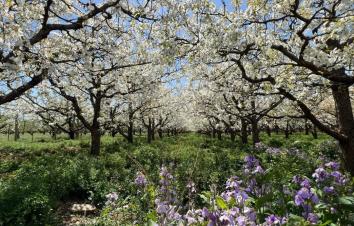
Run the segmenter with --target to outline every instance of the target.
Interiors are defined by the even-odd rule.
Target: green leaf
[[[150,225],[150,221],[154,223],[155,223],[155,224],[151,224],[154,225],[156,225],[156,223],[155,222],[157,221],[157,215],[156,211],[151,211],[153,212],[149,212],[147,215],[147,217],[149,221],[149,225]]]
[[[199,196],[205,203],[209,204],[210,202],[210,195],[211,197],[210,193],[206,192],[202,192],[202,194],[199,194]]]
[[[158,224],[154,221],[150,219],[148,221],[148,226],[158,226]]]
[[[327,220],[327,221],[319,225],[321,226],[325,226],[331,224],[333,222],[331,220]]]
[[[344,205],[354,205],[354,197],[348,196],[344,196],[339,198],[338,199],[338,203]]]
[[[216,198],[216,203],[218,207],[224,210],[228,209],[227,203],[225,201],[222,197],[218,196]]]

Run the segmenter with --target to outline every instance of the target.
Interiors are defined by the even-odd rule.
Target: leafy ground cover
[[[85,137],[74,141],[69,141],[62,138],[55,140],[45,136],[39,136],[32,142],[28,136],[17,142],[6,141],[5,137],[1,138],[0,156],[2,160],[0,164],[0,225],[61,225],[67,213],[63,212],[63,205],[76,201],[93,204],[98,208],[96,215],[86,217],[83,222],[87,225],[124,225],[152,223],[161,225],[186,224],[204,225],[210,223],[217,225],[250,225],[263,224],[267,225],[292,224],[304,225],[311,224],[327,225],[331,224],[344,225],[351,224],[354,205],[351,179],[336,162],[339,161],[337,144],[322,133],[316,141],[310,136],[296,134],[287,139],[282,135],[262,136],[263,143],[259,143],[254,147],[231,142],[226,138],[220,141],[196,134],[186,134],[176,137],[167,137],[147,145],[143,137],[138,138],[136,144],[128,144],[120,138],[103,137],[103,154],[98,157],[89,156],[89,138]]]

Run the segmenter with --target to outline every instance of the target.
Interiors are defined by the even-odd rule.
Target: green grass
[[[102,136],[102,148],[100,157],[93,157],[89,155],[89,136],[85,135],[76,140],[69,140],[64,136],[58,136],[56,140],[52,139],[49,135],[35,134],[33,142],[29,134],[22,135],[19,141],[8,140],[5,135],[0,136],[0,225],[56,225],[58,221],[55,211],[59,203],[71,198],[79,198],[86,202],[92,202],[101,207],[105,200],[105,194],[116,190],[123,197],[128,197],[134,194],[133,180],[137,171],[144,171],[151,181],[157,183],[159,179],[158,172],[162,163],[171,167],[176,178],[178,195],[186,197],[186,185],[191,178],[196,183],[198,191],[208,190],[211,183],[221,187],[229,176],[238,174],[242,166],[244,156],[252,150],[251,145],[242,146],[239,141],[232,143],[227,136],[222,141],[193,133],[189,133],[173,137],[165,137],[161,140],[157,138],[152,144],[147,144],[144,136],[135,136],[135,144],[129,144],[120,136],[113,138],[109,136]],[[319,134],[319,139],[315,140],[310,135],[292,134],[288,140],[282,135],[273,134],[271,138],[265,134],[261,134],[261,138],[265,144],[276,143],[283,147],[295,147],[312,154],[308,156],[317,156],[318,145],[329,139],[327,135]],[[311,164],[306,166],[296,159],[285,159],[283,163],[285,169],[290,164],[292,169],[287,169],[289,178],[294,173],[300,172],[304,173],[313,170]],[[284,173],[281,167],[279,172]]]

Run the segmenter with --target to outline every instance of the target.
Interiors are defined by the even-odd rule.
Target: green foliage
[[[18,142],[4,141],[0,150],[0,155],[3,160],[0,164],[0,225],[56,225],[58,218],[55,210],[59,202],[73,197],[82,199],[87,202],[92,202],[100,208],[104,206],[105,195],[113,191],[117,191],[121,205],[128,205],[130,210],[121,209],[117,216],[118,220],[109,222],[108,209],[102,210],[98,225],[112,225],[116,222],[132,223],[132,217],[140,222],[156,221],[156,214],[152,209],[155,189],[151,188],[146,191],[146,196],[136,195],[136,188],[132,183],[138,170],[143,172],[152,183],[157,184],[159,180],[158,172],[161,165],[171,165],[176,179],[176,191],[182,203],[189,201],[186,186],[189,180],[193,180],[196,186],[197,192],[203,195],[196,199],[195,206],[204,206],[209,193],[202,191],[208,191],[213,183],[217,189],[222,189],[227,178],[233,175],[240,175],[244,156],[253,151],[251,145],[242,146],[238,143],[225,138],[221,141],[194,134],[188,134],[175,137],[167,137],[147,145],[144,138],[137,137],[134,144],[126,143],[121,137],[113,138],[104,136],[102,140],[103,145],[102,154],[98,157],[92,157],[88,156],[89,139],[85,136],[78,140],[73,141],[64,139],[52,140],[47,137],[37,137],[33,143],[24,137]],[[287,140],[281,135],[262,136],[263,142],[274,147],[291,148],[299,148],[305,152],[306,160],[296,155],[268,155],[264,153],[256,153],[257,157],[261,159],[267,172],[260,180],[271,181],[273,193],[255,200],[253,204],[257,206],[264,206],[280,200],[284,205],[275,205],[264,208],[261,214],[265,216],[273,212],[282,213],[291,200],[286,200],[281,192],[284,185],[289,184],[293,176],[298,174],[311,176],[319,154],[335,157],[333,150],[334,146],[332,141],[327,141],[328,137],[320,135],[318,140],[312,140],[311,136],[293,135]],[[225,204],[219,199],[216,204],[221,208],[226,208]],[[123,211],[128,211],[122,219]],[[352,206],[343,204],[346,209]],[[46,142],[39,142],[40,138]],[[147,207],[144,203],[150,203]]]
[[[269,145],[267,146],[274,147],[278,148],[283,146],[283,142],[279,139],[277,139],[273,137],[270,139],[269,140],[267,144]]]

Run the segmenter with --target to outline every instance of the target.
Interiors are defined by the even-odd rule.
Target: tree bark
[[[128,132],[127,136],[127,139],[129,143],[133,143],[134,131],[133,122],[132,119],[129,123],[128,129],[127,134]]]
[[[229,133],[230,131],[230,138],[232,142],[235,142],[236,135],[236,131],[232,129],[230,129]]]
[[[75,138],[75,132],[71,131],[69,131],[68,136],[69,134],[69,139],[74,140]]]
[[[155,140],[155,131],[153,127],[151,129],[151,140]]]
[[[279,135],[279,126],[276,124],[274,128],[274,129],[277,135],[278,133]]]
[[[269,137],[271,137],[271,129],[269,125],[266,126],[266,131]]]
[[[316,126],[314,124],[312,134],[314,139],[318,139],[318,135]]]
[[[257,120],[253,118],[252,121],[251,125],[252,131],[252,136],[253,144],[259,143],[260,142],[259,133],[258,122]]]
[[[289,124],[287,120],[286,125],[285,134],[285,138],[288,139],[289,137]]]
[[[247,124],[246,120],[245,119],[241,119],[241,140],[242,144],[247,144],[248,142]]]
[[[117,131],[113,129],[111,132],[111,136],[114,137],[116,136],[117,132]]]
[[[342,150],[343,157],[345,166],[348,171],[354,176],[354,121],[351,103],[349,91],[349,87],[344,85],[332,85],[332,92],[335,102],[336,106],[337,122],[338,120],[339,129],[345,136],[346,134],[347,139],[338,141]]]
[[[217,131],[217,134],[218,140],[222,140],[222,132],[219,128]]]
[[[158,129],[158,134],[160,139],[164,138],[163,137],[163,134],[162,129]]]
[[[96,156],[98,156],[100,153],[101,137],[101,135],[99,129],[95,129],[91,130],[91,149],[90,154]]]
[[[20,137],[19,123],[18,114],[15,116],[15,127],[14,136],[14,140],[17,141]]]
[[[305,122],[305,135],[309,135],[309,126],[307,120]]]
[[[212,138],[216,138],[216,129],[214,128],[212,128]]]
[[[152,125],[151,119],[150,117],[148,122],[147,129],[147,142],[150,143],[152,142],[152,127],[151,129]]]
[[[8,125],[7,136],[8,142],[10,140],[10,136],[11,132],[10,125]]]

